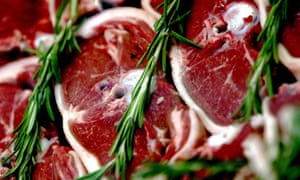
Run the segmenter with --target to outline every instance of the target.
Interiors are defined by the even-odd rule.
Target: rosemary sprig
[[[181,35],[175,31],[175,28],[181,27],[180,22],[187,14],[179,16],[179,8],[181,5],[181,0],[164,0],[164,12],[160,19],[155,23],[154,28],[156,34],[151,43],[137,64],[139,66],[147,57],[148,61],[145,68],[132,93],[132,99],[128,107],[116,127],[118,134],[112,147],[110,152],[110,156],[114,155],[114,159],[99,170],[78,179],[81,180],[86,179],[93,180],[97,180],[104,176],[108,169],[115,169],[115,177],[120,177],[120,172],[122,176],[122,179],[126,179],[126,165],[131,162],[133,155],[133,141],[136,128],[142,128],[144,121],[144,114],[145,106],[148,104],[155,81],[155,77],[158,63],[161,59],[162,69],[166,71],[168,45],[171,39],[176,39],[197,47],[199,46]]]
[[[260,90],[262,77],[265,75],[266,77],[266,84],[269,96],[273,96],[273,91],[271,71],[271,63],[273,59],[277,63],[279,62],[278,51],[278,39],[284,22],[287,18],[287,12],[288,0],[270,0],[271,8],[267,18],[266,22],[257,40],[263,41],[263,45],[257,59],[252,67],[251,71],[248,77],[247,84],[247,91],[244,97],[242,104],[239,108],[233,115],[233,117],[238,117],[243,120],[249,120],[252,113],[261,113],[261,98],[259,92]]]
[[[31,51],[38,55],[41,65],[34,77],[38,81],[32,92],[21,123],[14,131],[15,136],[8,146],[14,145],[14,152],[3,160],[4,163],[15,156],[16,165],[6,174],[2,178],[10,177],[14,176],[17,179],[30,179],[37,159],[37,153],[41,150],[39,138],[40,138],[40,126],[46,114],[42,114],[42,110],[46,109],[49,118],[54,121],[55,117],[52,108],[51,100],[53,99],[53,91],[52,87],[54,82],[61,82],[59,62],[58,58],[66,49],[70,50],[74,47],[79,51],[79,47],[75,38],[75,33],[77,29],[73,24],[77,17],[77,0],[70,0],[71,19],[68,22],[65,27],[60,27],[58,23],[56,23],[55,30],[55,39],[52,45],[46,50],[42,48],[41,49]],[[58,12],[58,17],[60,17],[66,6],[68,1],[64,0],[61,7]],[[56,20],[59,22],[60,18]]]
[[[138,172],[133,176],[133,180],[147,179],[154,178],[158,176],[163,176],[167,179],[178,179],[184,175],[188,175],[188,174],[192,175],[197,172],[202,170],[207,173],[205,178],[218,179],[220,178],[219,175],[223,174],[227,175],[231,173],[235,173],[236,171],[247,163],[246,161],[241,159],[228,161],[207,160],[205,159],[194,159],[196,160],[182,161],[176,162],[172,164],[168,164],[156,163],[147,164]]]

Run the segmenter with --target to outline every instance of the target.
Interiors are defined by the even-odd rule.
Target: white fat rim
[[[197,144],[199,139],[202,138],[206,137],[206,132],[200,120],[200,119],[195,111],[191,109],[188,109],[188,118],[183,122],[176,122],[176,117],[171,120],[174,125],[174,126],[179,125],[178,131],[185,131],[184,126],[177,123],[186,123],[187,119],[189,122],[190,126],[188,137],[184,140],[182,138],[179,140],[185,141],[185,143],[173,156],[170,160],[169,162],[172,163],[176,162],[177,160],[190,159],[195,155],[195,153],[191,153],[191,151]],[[184,110],[181,110],[175,109],[174,108],[173,115],[178,117],[180,118],[183,116],[181,116],[184,112]]]
[[[26,67],[39,64],[39,58],[36,56],[31,56],[33,57],[29,57],[17,60],[9,63],[0,67],[0,75],[1,73],[0,79],[0,83],[10,83],[14,84],[16,83],[16,79],[19,74],[23,72]]]
[[[276,118],[272,113],[270,110],[270,105],[269,107],[270,101],[270,99],[269,98],[265,98],[263,101],[262,106],[263,115],[264,119],[264,135],[263,133],[265,143],[267,147],[267,151],[269,159],[273,160],[272,161],[277,157],[278,157],[279,150],[277,145],[280,143],[278,143],[279,139],[278,134],[279,134],[278,129],[279,128],[278,125]]]
[[[66,138],[83,163],[89,173],[97,170],[101,168],[101,166],[96,156],[92,154],[83,146],[78,142],[74,136],[71,131],[70,126],[71,121],[77,118],[79,118],[78,115],[80,116],[80,113],[84,113],[82,112],[78,112],[74,114],[76,110],[75,111],[72,107],[68,108],[68,106],[64,103],[65,101],[63,96],[63,92],[62,85],[60,84],[56,84],[54,88],[55,95],[55,99],[59,110],[62,116],[63,120],[63,130],[66,137]]]
[[[259,10],[260,22],[261,27],[263,27],[266,21],[267,17],[267,8],[269,5],[269,4],[268,0],[254,0],[254,1],[257,5]]]
[[[48,152],[48,151],[52,145],[58,142],[58,137],[54,137],[49,139],[44,137],[41,139],[40,140],[41,150],[37,157],[37,162],[42,162],[44,157]]]
[[[54,27],[55,24],[56,14],[55,1],[57,0],[48,0],[48,9],[51,22]]]
[[[264,127],[263,138],[257,134],[252,134],[247,137],[244,141],[242,145],[244,149],[244,154],[248,160],[251,168],[260,178],[265,179],[277,179],[274,171],[272,168],[272,163],[274,159],[278,156],[278,130],[276,118],[270,111],[269,106],[270,101],[268,97],[263,100],[263,109]]]
[[[271,163],[267,153],[265,150],[266,149],[265,144],[261,137],[257,134],[250,134],[244,141],[242,145],[244,149],[244,154],[247,159],[248,159],[250,168],[253,170],[256,175],[262,179],[274,180],[277,179],[275,174],[271,166]]]
[[[85,166],[84,168],[81,160],[78,155],[78,153],[77,153],[73,150],[72,150],[67,153],[71,154],[69,155],[72,156],[75,164],[78,175],[78,177],[80,177],[86,174]]]
[[[292,56],[289,52],[285,47],[283,44],[279,43],[278,46],[278,52],[279,58],[282,63],[283,64],[291,71],[297,80],[298,82],[300,79],[300,57],[296,57]]]
[[[196,111],[201,119],[204,125],[209,132],[214,134],[219,133],[225,131],[231,127],[234,125],[222,126],[217,124],[211,120],[203,110],[202,108],[197,105],[188,92],[186,88],[183,84],[182,82],[183,72],[181,67],[183,67],[181,63],[181,59],[183,59],[182,51],[180,49],[177,45],[174,45],[171,49],[170,54],[172,70],[172,75],[174,82],[175,85],[180,95],[185,102],[188,106]]]
[[[86,39],[91,37],[95,34],[94,29],[107,21],[117,19],[117,20],[121,20],[130,21],[130,19],[133,19],[132,23],[136,22],[133,20],[136,19],[144,21],[149,27],[153,28],[153,26],[156,21],[157,20],[144,10],[132,7],[116,7],[118,8],[114,8],[103,11],[99,14],[95,15],[87,20],[78,31],[78,35]]]
[[[141,0],[141,5],[144,10],[145,8],[145,11],[149,12],[154,18],[159,19],[161,16],[161,14],[156,11],[151,5],[151,0]]]

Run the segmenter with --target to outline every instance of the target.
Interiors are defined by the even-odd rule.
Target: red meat
[[[203,47],[199,49],[181,43],[178,47],[173,48],[172,57],[173,79],[180,94],[188,105],[197,110],[208,130],[213,133],[222,131],[222,127],[233,124],[231,116],[236,109],[240,106],[246,90],[246,82],[251,66],[255,60],[258,52],[258,48],[255,43],[257,35],[260,31],[257,9],[255,5],[252,1],[226,1],[222,0],[206,1],[199,0],[194,2],[190,16],[187,25],[186,36]]]

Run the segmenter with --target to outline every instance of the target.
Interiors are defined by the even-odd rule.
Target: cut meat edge
[[[79,36],[87,39],[91,37],[96,32],[94,32],[99,25],[104,23],[107,21],[116,19],[121,20],[123,19],[129,21],[128,17],[129,18],[138,19],[142,20],[150,26],[148,27],[153,27],[154,23],[155,23],[156,19],[153,17],[147,12],[141,9],[139,9],[131,7],[118,7],[112,9],[106,10],[92,17],[87,21],[85,23],[78,31]]]
[[[83,111],[79,112],[75,110],[77,109],[72,109],[72,107],[68,108],[68,106],[64,103],[65,101],[63,96],[63,92],[62,85],[60,84],[56,84],[54,88],[55,93],[55,97],[58,108],[61,113],[63,120],[63,130],[65,135],[68,140],[68,141],[74,150],[78,155],[86,168],[88,172],[92,172],[96,170],[101,168],[101,165],[96,156],[91,153],[83,146],[76,140],[76,138],[71,131],[70,125],[69,124],[72,120],[76,119],[84,113]]]
[[[183,82],[183,71],[181,67],[184,67],[181,63],[181,58],[182,60],[183,56],[181,49],[176,45],[174,45],[171,49],[170,54],[172,71],[172,75],[174,83],[180,95],[185,102],[188,106],[196,111],[201,119],[202,119],[204,125],[209,132],[215,134],[215,133],[219,133],[225,131],[233,125],[223,126],[219,125],[214,122],[205,112],[201,107],[197,105],[188,92],[188,91],[182,82]]]
[[[169,162],[172,163],[178,160],[187,160],[192,158],[197,155],[197,151],[195,150],[199,145],[203,143],[207,136],[207,134],[201,120],[195,111],[189,108],[185,109],[174,109],[171,115],[170,121],[170,125],[171,142],[169,146],[174,146],[175,150],[174,149],[175,154],[170,157]],[[168,149],[166,154],[168,155]]]
[[[27,70],[26,69],[26,68],[39,65],[38,57],[36,56],[32,56],[30,57],[29,57],[17,60],[13,62],[9,63],[5,65],[0,68],[0,75],[1,73],[0,79],[0,83],[10,83],[14,84],[16,83],[17,75]]]
[[[260,21],[261,27],[263,27],[266,21],[267,17],[267,9],[269,5],[269,2],[265,0],[254,0],[254,1],[258,7],[259,11]]]

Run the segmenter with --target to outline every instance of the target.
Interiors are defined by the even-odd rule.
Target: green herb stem
[[[35,76],[37,83],[32,92],[21,123],[14,131],[15,136],[8,146],[14,145],[14,152],[3,160],[4,163],[15,156],[16,165],[6,174],[1,178],[14,177],[18,179],[30,179],[37,160],[37,154],[41,151],[40,140],[40,127],[43,120],[48,118],[41,112],[45,109],[49,118],[54,121],[55,117],[53,111],[51,102],[54,98],[53,93],[53,83],[61,81],[60,74],[60,69],[58,59],[60,55],[64,52],[66,48],[70,49],[73,47],[80,49],[75,38],[75,31],[78,29],[73,26],[73,22],[76,17],[76,13],[74,11],[71,18],[68,22],[65,27],[60,27],[56,26],[55,29],[61,30],[55,34],[55,40],[48,50],[42,48],[38,50],[31,50],[38,55],[41,65]],[[77,0],[72,0],[71,3],[73,8],[77,9]],[[58,14],[61,14],[64,8],[60,8]],[[65,8],[67,3],[66,0],[62,3]]]
[[[211,178],[219,179],[218,175],[222,174],[235,173],[236,171],[247,163],[245,160],[237,159],[239,160],[223,161],[212,160],[200,159],[196,159],[194,160],[184,161],[180,161],[173,163],[167,164],[159,163],[155,163],[145,164],[140,170],[140,171],[134,174],[133,177],[134,180],[138,180],[154,178],[160,176],[166,177],[166,179],[180,179],[184,175],[193,174],[202,170],[203,171],[208,172],[205,177],[201,178]]]
[[[156,34],[152,41],[136,65],[138,66],[146,59],[148,59],[147,64],[133,91],[131,101],[128,107],[116,127],[118,134],[112,147],[110,153],[111,156],[115,156],[113,160],[102,168],[86,176],[79,178],[80,180],[92,178],[93,179],[99,179],[104,176],[106,171],[111,168],[114,168],[116,177],[120,177],[120,171],[123,179],[126,179],[126,167],[131,161],[133,157],[134,146],[133,141],[136,128],[142,128],[144,121],[144,111],[147,104],[148,104],[151,97],[151,92],[154,85],[157,67],[159,61],[161,59],[162,69],[166,71],[167,61],[167,56],[168,46],[172,38],[187,43],[196,47],[200,47],[198,45],[182,36],[176,32],[174,26],[180,27],[180,22],[187,14],[183,16],[179,16],[179,8],[181,5],[181,0],[164,0],[164,12],[160,19],[155,23],[154,28]]]
[[[260,34],[259,35],[258,40],[263,41],[263,45],[257,59],[252,67],[248,77],[247,84],[247,91],[244,97],[242,104],[237,111],[233,113],[233,118],[238,118],[242,120],[250,120],[250,118],[253,113],[256,114],[261,112],[261,101],[260,90],[262,86],[262,77],[265,76],[266,85],[269,97],[273,96],[273,90],[271,70],[271,63],[273,59],[275,63],[279,63],[278,50],[278,39],[281,32],[283,25],[287,18],[287,12],[288,0],[275,0],[271,2],[271,9],[269,13],[265,24]]]

